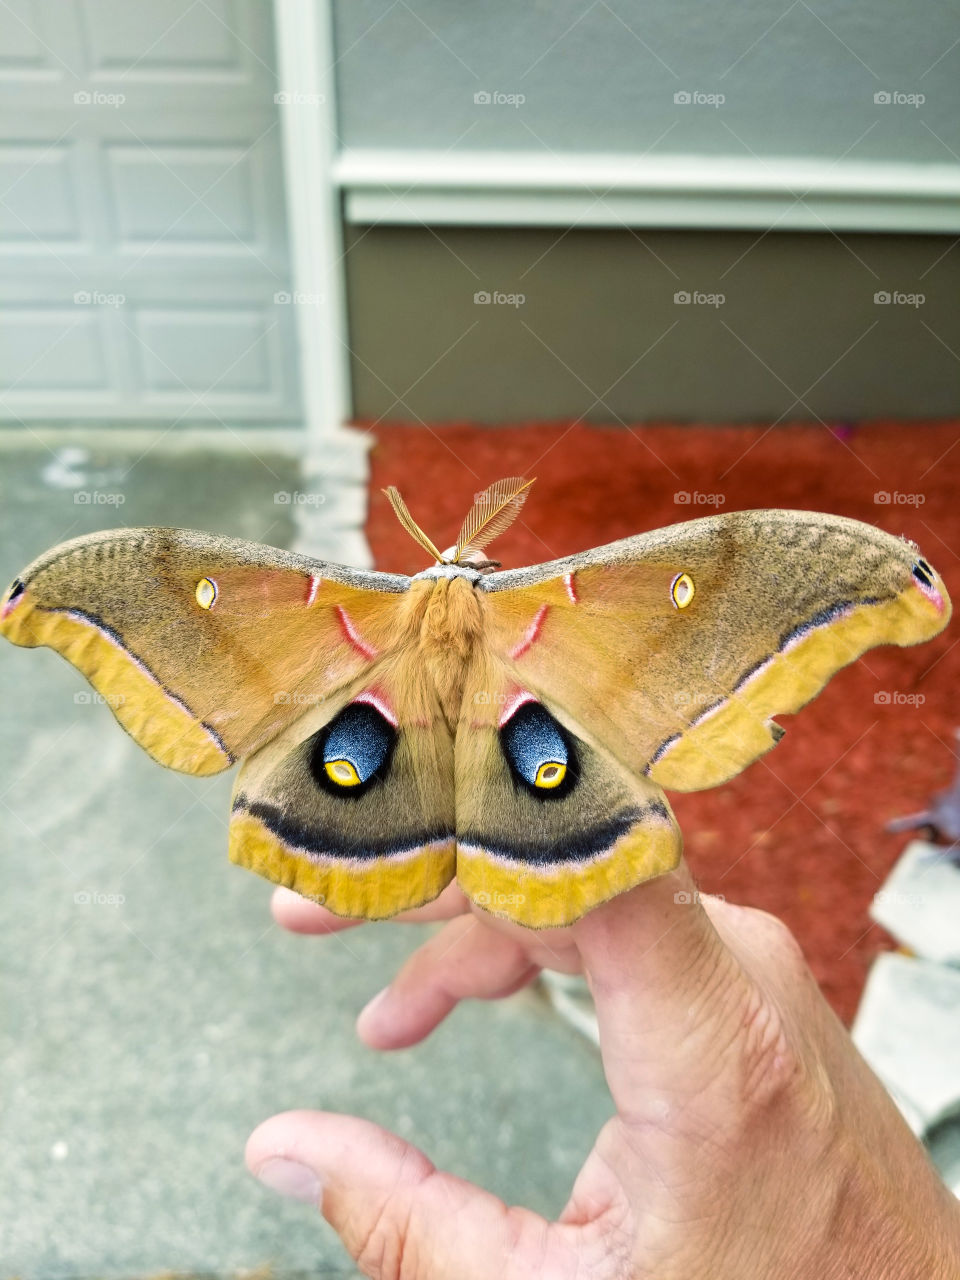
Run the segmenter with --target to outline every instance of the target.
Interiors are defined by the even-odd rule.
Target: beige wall
[[[499,422],[584,416],[588,421],[810,419],[945,416],[960,410],[960,246],[948,237],[704,232],[379,227],[348,232],[347,274],[357,416],[403,420]],[[674,303],[676,292],[724,295],[723,305]],[[523,294],[523,304],[475,304],[474,293]],[[877,292],[924,296],[923,304],[875,304]]]

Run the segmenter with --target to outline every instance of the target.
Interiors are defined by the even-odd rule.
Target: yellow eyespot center
[[[325,763],[325,768],[327,775],[331,781],[338,785],[347,787],[359,785],[361,780],[353,764],[349,760],[342,759]]]
[[[695,592],[693,580],[687,573],[682,573],[675,578],[671,586],[671,597],[676,607],[683,610],[692,602]]]
[[[202,578],[197,584],[195,595],[198,605],[205,610],[209,610],[215,602],[218,594],[218,590],[215,582],[208,578]]]
[[[538,768],[535,783],[537,787],[549,789],[556,787],[563,781],[566,773],[566,765],[560,762],[550,761],[543,764]]]

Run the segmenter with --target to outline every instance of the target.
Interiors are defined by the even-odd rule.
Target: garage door
[[[300,416],[284,212],[271,5],[249,0],[4,0],[0,14],[0,417],[11,422],[41,419],[154,419],[169,422],[292,421]]]

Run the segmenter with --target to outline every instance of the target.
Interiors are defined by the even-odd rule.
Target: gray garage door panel
[[[0,14],[0,416],[30,418],[94,416],[125,419],[294,421],[300,416],[284,207],[270,6],[251,0],[206,0],[192,5],[174,0],[88,0],[68,6],[57,0],[9,0]]]

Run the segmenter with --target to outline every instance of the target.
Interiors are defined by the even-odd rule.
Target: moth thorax
[[[421,644],[424,649],[452,652],[460,663],[469,658],[482,627],[481,603],[473,586],[466,578],[436,578],[423,618],[421,630]]]
[[[455,563],[462,567],[472,568],[481,573],[486,573],[501,567],[501,562],[490,559],[484,551],[477,549],[467,550],[458,556],[458,547],[453,545],[441,553],[441,563]]]

